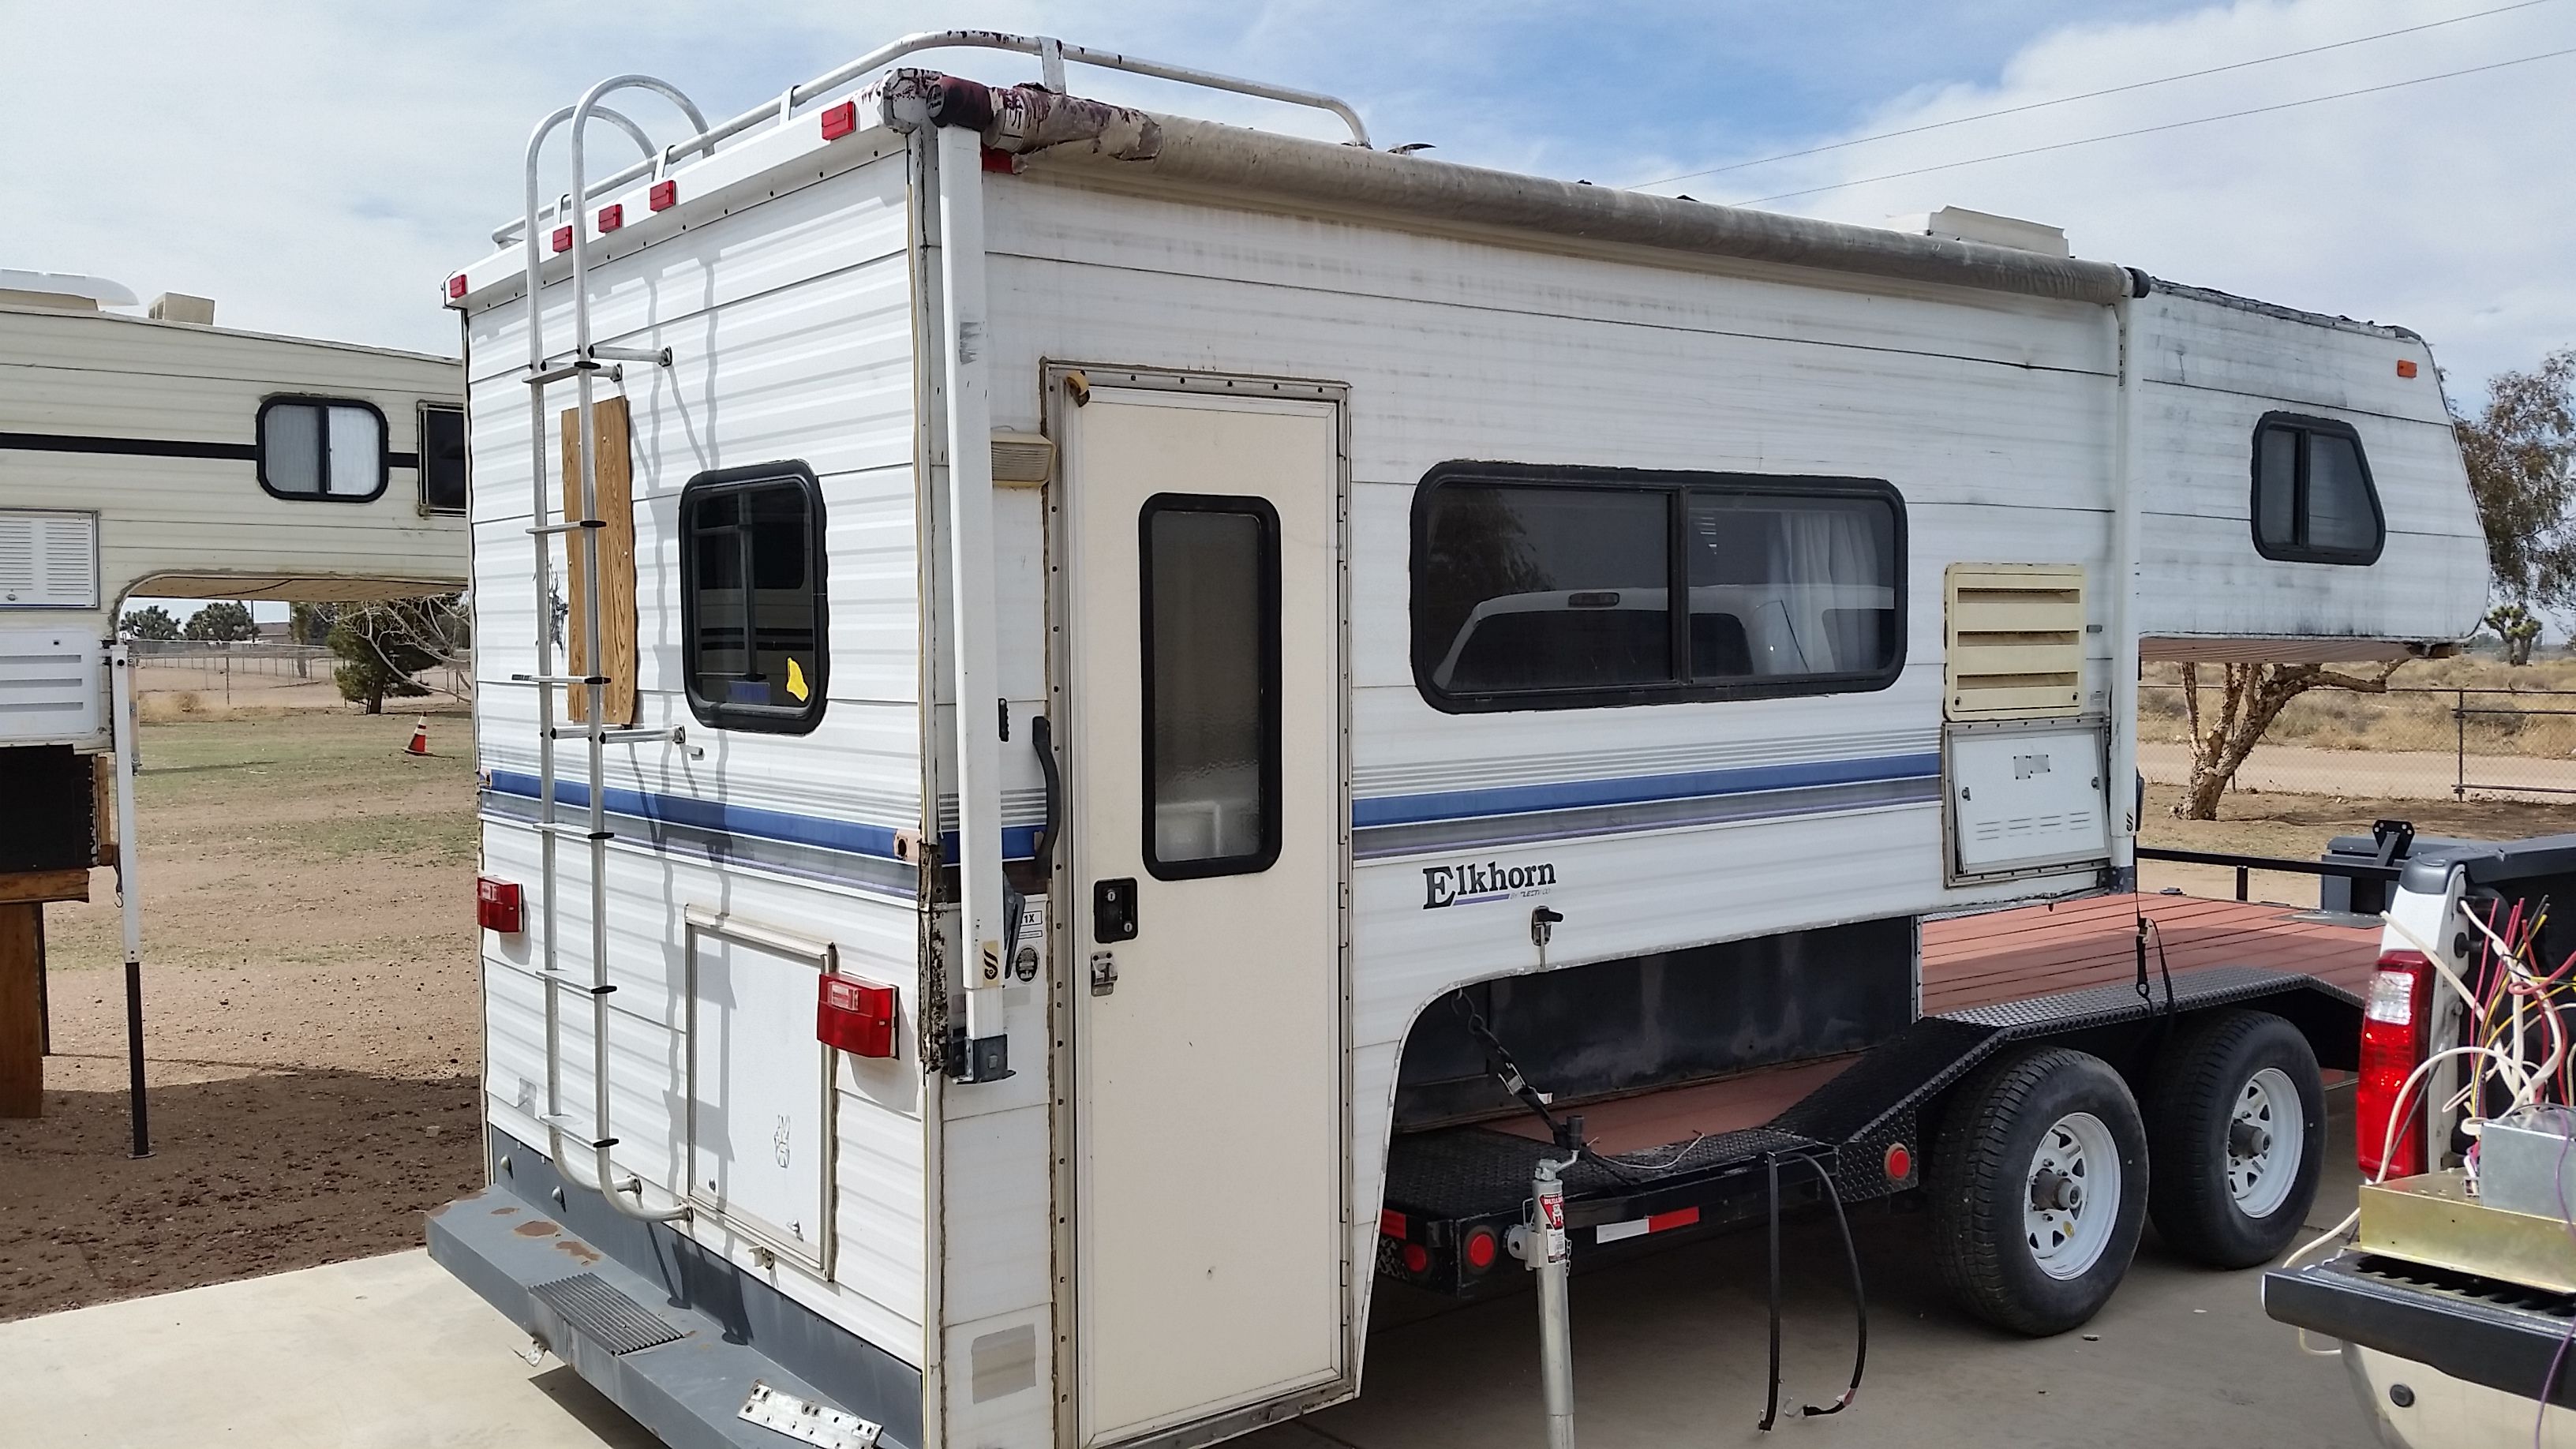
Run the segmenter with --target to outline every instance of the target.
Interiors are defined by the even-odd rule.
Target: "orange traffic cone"
[[[427,722],[425,717],[418,717],[413,735],[405,748],[406,753],[413,756],[427,756],[429,752],[427,748]]]

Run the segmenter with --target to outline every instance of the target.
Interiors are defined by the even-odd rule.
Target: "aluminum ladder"
[[[698,134],[708,127],[698,108],[676,87],[652,77],[629,74],[600,81],[576,105],[554,112],[534,129],[526,152],[524,255],[532,489],[531,539],[536,622],[533,672],[512,677],[536,692],[539,759],[537,813],[542,907],[541,988],[544,1012],[546,1079],[543,1115],[550,1156],[566,1180],[601,1194],[620,1214],[651,1222],[688,1217],[686,1198],[666,1207],[644,1207],[640,1178],[619,1174],[612,1160],[609,1030],[608,899],[605,884],[610,840],[604,803],[606,746],[681,738],[680,729],[608,728],[599,539],[594,387],[603,369],[621,377],[624,362],[670,366],[669,350],[608,347],[593,343],[586,284],[584,127],[594,117],[607,120],[637,141],[658,173],[675,155],[668,147],[656,154],[640,126],[598,103],[620,89],[646,90],[666,97],[683,111]],[[574,348],[558,357],[546,354],[543,332],[544,254],[539,247],[538,158],[548,136],[568,121],[572,187],[555,212],[570,232],[567,284],[573,314]],[[590,961],[587,979],[567,975],[558,961],[559,839],[579,838],[588,852]],[[588,661],[583,674],[555,672],[551,540],[560,534],[579,555]],[[548,460],[548,388],[566,380],[575,385],[579,514],[553,523]],[[575,1121],[563,1105],[561,995],[566,989],[581,991],[589,1003],[594,1091],[589,1122]],[[567,737],[583,741],[586,813],[574,821],[559,818],[556,744]],[[585,717],[579,727],[556,725],[556,689],[584,690]],[[592,1157],[587,1181],[566,1151],[568,1134]]]

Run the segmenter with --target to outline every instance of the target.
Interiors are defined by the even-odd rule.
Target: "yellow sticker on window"
[[[790,695],[799,702],[807,701],[810,691],[803,672],[798,662],[791,657],[787,664],[787,675],[785,687]]]

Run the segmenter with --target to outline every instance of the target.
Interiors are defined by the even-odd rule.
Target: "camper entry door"
[[[1059,877],[1074,966],[1075,1302],[1078,1442],[1103,1446],[1337,1382],[1347,1370],[1347,1158],[1340,905],[1344,847],[1339,561],[1340,422],[1335,402],[1095,385],[1085,406],[1063,410],[1069,869]]]

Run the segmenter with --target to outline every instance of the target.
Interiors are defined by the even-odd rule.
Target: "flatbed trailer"
[[[1920,1014],[1913,1024],[1866,1051],[1597,1100],[1550,1104],[1565,1121],[1578,1112],[1585,1153],[1565,1172],[1566,1224],[1574,1249],[1600,1248],[1670,1230],[1746,1223],[1836,1197],[1846,1205],[1922,1188],[1923,1141],[1946,1090],[2005,1048],[2047,1040],[2103,1055],[2142,1088],[2173,1020],[2230,1006],[2270,1011],[2297,1025],[2327,1069],[2353,1067],[2359,1011],[2379,945],[2376,919],[2275,905],[2177,896],[2116,894],[1922,922],[1918,940]],[[1472,1296],[1517,1281],[1508,1249],[1511,1230],[1526,1221],[1531,1177],[1540,1160],[1564,1155],[1535,1113],[1401,1134],[1391,1143],[1378,1263],[1381,1274],[1429,1290]]]

